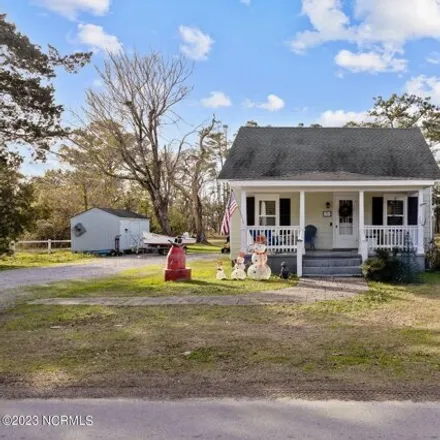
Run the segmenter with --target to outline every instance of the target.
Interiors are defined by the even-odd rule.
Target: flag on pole
[[[232,216],[235,210],[238,209],[238,205],[234,195],[232,191],[231,192],[230,196],[223,219],[221,227],[221,234],[228,235],[230,234],[230,225]]]

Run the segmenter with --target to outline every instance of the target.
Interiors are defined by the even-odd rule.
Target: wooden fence
[[[18,241],[12,244],[12,248],[15,253],[18,249],[16,248],[21,245],[37,245],[38,249],[46,249],[49,254],[54,250],[55,250],[57,244],[69,244],[69,246],[65,248],[63,246],[63,249],[69,249],[71,244],[71,240],[53,240],[50,239],[46,240],[38,240],[22,241]]]

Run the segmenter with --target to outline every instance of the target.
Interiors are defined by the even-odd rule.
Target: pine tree
[[[49,46],[47,54],[38,46],[30,42],[27,36],[20,33],[14,24],[6,21],[6,15],[2,14],[0,18],[0,46],[2,50],[0,54],[0,100],[2,104],[0,108],[0,149],[6,150],[8,143],[32,145],[37,156],[43,158],[53,140],[65,136],[67,130],[61,126],[60,118],[64,107],[56,103],[54,95],[55,91],[52,82],[56,75],[55,69],[60,66],[64,67],[67,72],[75,73],[90,60],[91,53],[77,53],[67,56],[61,56],[54,47]]]

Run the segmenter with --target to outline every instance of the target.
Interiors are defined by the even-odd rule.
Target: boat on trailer
[[[159,254],[163,254],[169,250],[173,243],[178,243],[184,246],[190,245],[196,243],[196,238],[190,237],[189,233],[185,233],[180,236],[174,237],[148,232],[143,232],[143,241],[145,249],[157,250]]]

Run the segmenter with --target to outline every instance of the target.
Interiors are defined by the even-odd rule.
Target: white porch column
[[[241,239],[241,245],[240,247],[242,252],[247,252],[247,198],[247,194],[246,190],[242,189],[241,190],[241,200],[240,204],[241,218],[241,235],[240,233]]]
[[[368,249],[365,234],[365,202],[364,191],[360,189],[359,194],[359,252],[362,258],[362,262],[366,261],[368,257]]]
[[[300,210],[299,223],[301,235],[304,240],[305,220],[305,193],[304,191],[300,191]]]
[[[426,213],[424,213],[424,190],[419,190],[418,201],[418,223],[417,221],[418,229],[418,239],[417,254],[423,255],[425,253],[424,246],[424,226],[421,221],[426,221],[425,217]]]
[[[303,258],[303,254],[305,253],[305,235],[304,237],[305,231],[305,192],[300,190],[300,212],[299,219],[300,233],[298,242],[297,255],[297,277],[301,277],[303,273],[303,266],[302,262]]]

